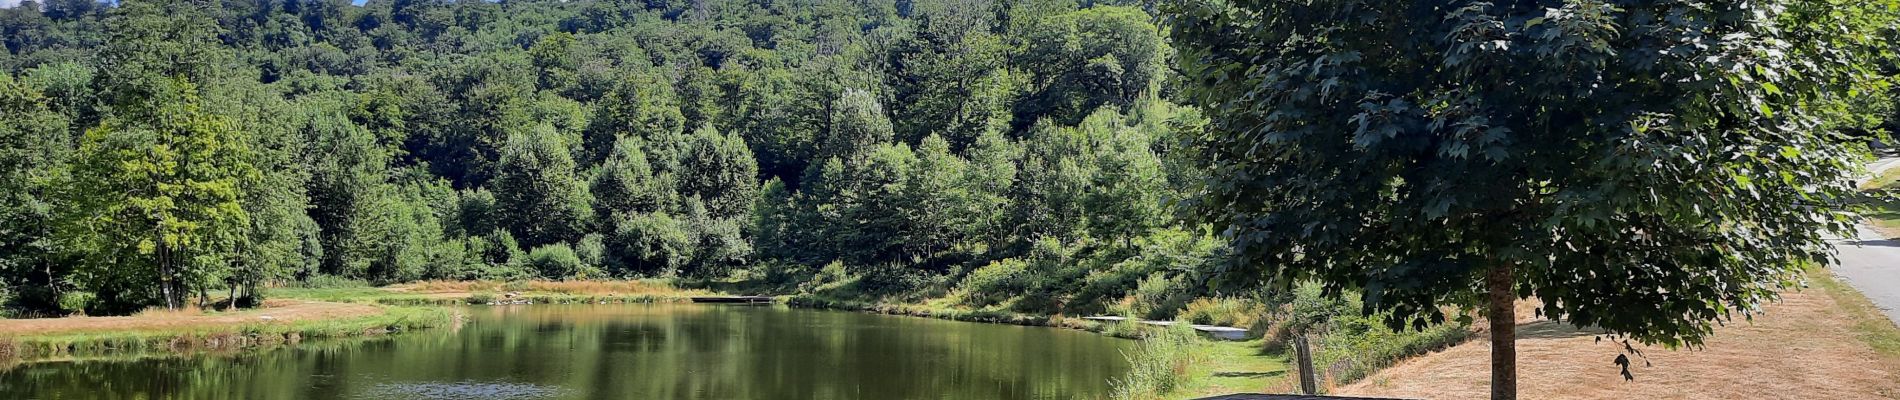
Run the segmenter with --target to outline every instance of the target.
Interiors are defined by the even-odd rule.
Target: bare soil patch
[[[264,307],[230,312],[170,311],[145,312],[131,316],[98,317],[86,316],[55,318],[0,320],[0,336],[15,336],[149,330],[174,330],[204,327],[220,327],[267,320],[276,321],[316,320],[379,314],[383,309],[377,305],[273,299],[265,302]]]
[[[1621,345],[1596,341],[1596,335],[1554,322],[1520,319],[1518,344],[1520,397],[1530,399],[1863,399],[1900,398],[1900,357],[1873,347],[1863,336],[1867,316],[1818,287],[1785,294],[1781,302],[1769,305],[1753,322],[1738,321],[1718,329],[1701,350],[1670,350],[1659,347],[1640,347],[1650,365],[1643,366],[1644,358],[1636,358],[1635,381],[1625,381],[1614,362]],[[1480,338],[1443,351],[1413,359],[1334,391],[1343,395],[1437,399],[1475,399],[1488,397],[1490,343]],[[1865,302],[1864,298],[1850,297],[1845,300]]]

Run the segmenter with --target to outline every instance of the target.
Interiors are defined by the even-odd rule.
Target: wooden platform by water
[[[690,298],[693,303],[723,303],[754,304],[771,303],[775,302],[775,298],[768,296],[698,296]]]

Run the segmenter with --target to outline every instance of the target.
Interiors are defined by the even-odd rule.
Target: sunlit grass
[[[1294,385],[1289,384],[1294,377],[1289,369],[1289,357],[1282,352],[1265,350],[1269,347],[1264,340],[1244,341],[1200,341],[1202,360],[1192,365],[1188,371],[1189,379],[1174,393],[1166,397],[1176,399],[1188,399],[1236,393],[1266,393],[1289,392]]]
[[[497,301],[516,301],[540,303],[583,303],[670,302],[685,301],[695,296],[717,295],[712,291],[696,289],[683,289],[661,280],[601,280],[597,281],[426,281],[383,287],[367,287],[281,288],[273,289],[268,293],[270,297],[337,302],[373,303],[395,305],[415,305],[484,304]]]
[[[261,320],[239,324],[207,325],[168,325],[100,332],[68,332],[0,338],[0,363],[10,363],[25,360],[68,357],[133,355],[207,350],[237,350],[278,345],[313,339],[379,335],[449,325],[457,320],[457,315],[453,310],[437,307],[404,307],[388,306],[379,314],[329,319],[286,321]],[[151,318],[175,317],[168,315]]]

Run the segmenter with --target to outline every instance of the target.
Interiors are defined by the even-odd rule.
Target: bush
[[[1161,320],[1170,320],[1192,299],[1192,295],[1187,292],[1185,285],[1181,284],[1178,278],[1169,278],[1165,272],[1157,271],[1145,278],[1137,285],[1134,295],[1134,300],[1130,310],[1146,319]]]
[[[833,291],[838,289],[850,280],[849,272],[842,262],[834,261],[818,269],[817,275],[807,280],[800,287],[800,292],[811,293],[817,293],[823,291]]]
[[[295,288],[316,289],[341,288],[353,288],[369,287],[374,286],[366,280],[349,278],[342,276],[323,274],[316,274],[299,281],[293,282],[290,286]]]
[[[674,277],[694,258],[698,238],[680,221],[667,214],[657,212],[623,218],[617,221],[613,232],[604,239],[604,245],[608,250],[606,256],[609,271],[619,277]]]
[[[1200,298],[1189,303],[1179,314],[1177,318],[1192,324],[1226,326],[1246,328],[1252,329],[1265,313],[1265,309],[1257,303],[1241,299],[1229,298]]]
[[[606,249],[603,236],[597,233],[591,233],[584,236],[574,248],[576,254],[580,259],[584,263],[595,268],[601,268],[605,265],[606,253]]]
[[[1028,288],[1026,264],[1020,260],[1012,258],[993,262],[971,272],[957,285],[961,293],[961,300],[963,304],[982,307],[995,304],[1021,293]]]
[[[1336,385],[1350,384],[1378,370],[1392,365],[1403,359],[1450,347],[1471,337],[1471,331],[1462,324],[1442,324],[1429,327],[1421,331],[1393,331],[1383,324],[1384,315],[1360,316],[1356,314],[1335,318],[1320,344],[1314,361],[1326,374],[1326,379]]]
[[[582,276],[588,267],[581,260],[570,246],[564,243],[556,243],[535,248],[527,255],[527,265],[542,277],[549,279],[564,279]]]
[[[1355,293],[1347,292],[1336,298],[1326,296],[1318,284],[1302,283],[1290,294],[1282,297],[1288,302],[1283,305],[1274,327],[1269,328],[1266,334],[1269,345],[1285,345],[1291,332],[1304,331],[1314,334],[1315,366],[1325,373],[1323,379],[1334,385],[1342,385],[1354,382],[1377,370],[1390,366],[1402,359],[1455,345],[1470,337],[1471,333],[1467,326],[1460,324],[1440,324],[1417,330],[1394,331],[1384,324],[1385,314],[1360,315],[1360,304]]]
[[[85,291],[74,290],[65,292],[60,294],[58,300],[60,306],[62,310],[69,313],[78,312],[82,312],[92,307],[97,300],[96,294],[91,292]]]

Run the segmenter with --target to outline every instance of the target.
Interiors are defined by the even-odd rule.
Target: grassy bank
[[[10,365],[17,362],[64,358],[184,353],[199,351],[231,351],[294,344],[304,340],[393,334],[413,330],[451,325],[460,319],[453,310],[435,307],[382,306],[379,314],[286,321],[262,319],[236,324],[217,322],[196,323],[167,316],[131,317],[135,322],[140,318],[153,322],[142,327],[116,327],[110,330],[75,329],[23,334],[0,338],[0,364]]]
[[[592,303],[601,304],[675,302],[689,301],[691,297],[719,294],[708,290],[682,289],[660,280],[617,280],[613,281],[428,281],[383,287],[373,287],[365,285],[346,285],[331,287],[274,289],[270,293],[272,297],[335,302],[370,303],[389,305],[575,304]]]
[[[673,302],[688,301],[690,297],[717,294],[706,290],[679,289],[664,281],[630,280],[622,281],[429,281],[375,288],[363,282],[335,281],[321,287],[275,288],[267,293],[273,299],[264,307],[234,311],[151,311],[123,317],[83,317],[7,320],[0,322],[0,364],[49,359],[167,354],[201,351],[231,351],[298,343],[302,340],[382,335],[452,324],[458,320],[457,311],[440,306],[470,304],[592,304]]]
[[[901,315],[969,322],[1055,327],[1084,330],[1094,332],[1111,333],[1108,326],[1097,322],[1076,318],[1068,318],[1058,315],[1039,315],[996,310],[982,310],[943,304],[923,304],[878,302],[838,299],[812,295],[794,295],[781,297],[787,305],[796,307],[866,312],[890,315]]]
[[[1131,365],[1130,373],[1112,382],[1112,398],[1119,400],[1175,399],[1191,399],[1238,393],[1262,392],[1273,393],[1291,392],[1297,387],[1289,373],[1289,358],[1265,340],[1235,341],[1214,341],[1202,339],[1191,331],[1179,327],[1158,330],[1127,355]]]
[[[1219,341],[1206,339],[1180,325],[1171,330],[1144,325],[1104,323],[1081,319],[959,307],[941,299],[918,303],[898,303],[846,300],[810,295],[785,296],[791,306],[946,319],[959,321],[1055,327],[1084,330],[1118,337],[1140,339],[1143,343],[1127,355],[1131,364],[1130,373],[1114,382],[1116,399],[1188,399],[1244,392],[1289,393],[1298,391],[1284,337],[1272,336],[1244,341]],[[1470,327],[1456,325],[1438,325],[1422,331],[1393,331],[1376,322],[1376,318],[1351,316],[1337,318],[1327,334],[1314,342],[1316,357],[1326,387],[1349,384],[1401,361],[1462,343],[1473,336]]]

